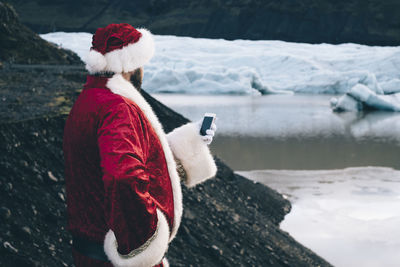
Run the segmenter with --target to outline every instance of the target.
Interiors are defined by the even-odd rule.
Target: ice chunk
[[[331,106],[333,110],[338,112],[347,111],[359,111],[363,109],[363,105],[353,97],[347,94],[344,95],[338,99],[334,97],[330,101]]]
[[[366,108],[371,109],[391,111],[400,111],[400,93],[387,95],[379,95],[366,86],[361,84],[357,84],[347,93],[338,99],[337,100],[333,99],[331,101],[331,106],[334,111],[354,111],[361,110]]]
[[[381,87],[382,87],[385,94],[387,94],[400,93],[400,79],[396,79],[397,78],[387,81],[381,83]]]

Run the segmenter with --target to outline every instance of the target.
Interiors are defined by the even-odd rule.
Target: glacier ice
[[[338,45],[293,43],[280,41],[260,41],[238,40],[230,41],[219,39],[211,39],[155,35],[156,49],[156,54],[146,67],[143,87],[152,93],[219,94],[245,94],[249,95],[281,93],[330,94],[347,94],[338,102],[343,102],[352,107],[367,105],[392,110],[397,110],[396,96],[383,96],[400,92],[400,47],[382,47],[353,44],[342,44]],[[84,60],[91,45],[91,33],[71,33],[57,32],[40,35],[42,38],[74,51]],[[359,85],[363,85],[380,97],[371,96],[371,102],[355,105],[349,97],[351,89]]]

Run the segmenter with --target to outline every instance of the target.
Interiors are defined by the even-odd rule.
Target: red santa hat
[[[132,71],[143,66],[151,59],[154,54],[154,43],[152,35],[147,29],[137,29],[126,23],[120,24],[111,24],[103,28],[99,28],[93,36],[92,41],[92,46],[88,56],[85,61],[86,63],[86,68],[90,73],[109,72],[119,73]]]

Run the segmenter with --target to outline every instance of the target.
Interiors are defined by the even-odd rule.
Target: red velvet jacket
[[[68,216],[68,228],[72,235],[98,242],[104,242],[104,248],[108,257],[114,265],[127,266],[151,266],[159,263],[178,229],[182,213],[182,196],[174,158],[179,159],[187,173],[189,186],[215,175],[216,169],[215,164],[208,150],[201,142],[193,126],[189,124],[177,129],[167,136],[163,131],[158,119],[147,103],[130,83],[126,81],[119,74],[110,79],[89,76],[82,92],[73,106],[65,126],[63,146],[64,150]],[[188,150],[197,152],[187,154]]]

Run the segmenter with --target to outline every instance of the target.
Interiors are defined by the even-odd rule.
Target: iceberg
[[[400,112],[400,93],[388,94],[379,94],[368,87],[362,84],[358,84],[353,87],[345,94],[338,99],[336,98],[332,98],[330,103],[333,110],[338,112],[345,111],[359,111],[369,109],[382,110],[389,111],[393,111]]]

